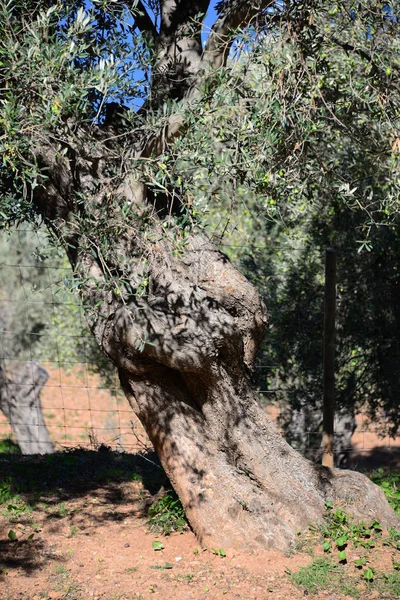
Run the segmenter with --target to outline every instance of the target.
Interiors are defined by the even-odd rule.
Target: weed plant
[[[176,493],[172,489],[167,491],[163,497],[159,499],[150,507],[148,512],[149,518],[148,523],[151,531],[161,533],[167,535],[175,531],[181,532],[188,528],[184,510],[180,501]]]
[[[21,455],[21,451],[18,445],[14,442],[10,436],[5,436],[4,438],[0,439],[0,454],[16,454]]]
[[[0,481],[0,500],[1,514],[11,522],[15,522],[28,513],[32,511],[32,507],[24,501],[20,495],[14,489],[12,478],[8,477],[5,481]]]
[[[392,471],[387,471],[380,467],[377,471],[370,476],[371,480],[378,485],[379,485],[384,492],[390,504],[396,512],[400,515],[400,474]]]
[[[314,594],[320,591],[332,591],[356,598],[361,597],[361,590],[365,589],[369,592],[375,592],[382,600],[388,598],[392,599],[400,597],[400,563],[395,554],[400,550],[400,532],[390,528],[387,535],[378,521],[354,523],[346,512],[340,507],[335,508],[332,502],[326,502],[326,516],[323,526],[318,530],[325,556],[316,558],[310,565],[301,568],[295,573],[289,571],[290,578],[293,583],[303,588],[305,592]],[[378,569],[374,562],[371,551],[377,544],[393,549],[392,568],[385,572]],[[357,558],[350,560],[347,553],[350,548],[355,548],[359,550]]]

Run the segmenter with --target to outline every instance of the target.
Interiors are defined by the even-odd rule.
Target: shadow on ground
[[[114,452],[101,445],[98,450],[94,451],[79,448],[42,456],[0,455],[0,481],[4,481],[10,477],[19,494],[42,494],[50,493],[56,496],[59,501],[66,500],[84,495],[91,491],[109,486],[115,483],[141,481],[145,489],[152,495],[156,494],[162,487],[168,485],[168,480],[156,454],[152,451],[144,454],[129,454]]]
[[[63,562],[66,558],[58,554],[54,542],[55,536],[91,535],[95,528],[111,522],[122,522],[130,518],[136,519],[147,516],[148,508],[170,485],[155,453],[137,454],[116,453],[102,445],[98,450],[75,449],[44,456],[24,456],[13,454],[0,454],[0,582],[8,569],[17,569],[28,574],[42,568],[47,561]],[[396,470],[400,470],[400,448],[385,449],[378,447],[366,453],[351,453],[351,468],[370,473],[380,467]]]
[[[349,460],[349,468],[357,471],[368,472],[375,470],[382,467],[392,469],[396,471],[400,471],[400,447],[376,447],[368,451],[363,451],[359,452],[353,451]]]
[[[0,581],[2,581],[8,569],[18,568],[27,574],[31,574],[42,565],[45,557],[57,559],[57,556],[52,555],[45,542],[39,540],[31,541],[26,540],[17,542],[12,542],[9,540],[0,539]]]
[[[96,451],[78,449],[42,456],[0,455],[0,577],[9,568],[17,568],[29,574],[48,560],[63,561],[53,549],[51,536],[61,532],[79,530],[80,534],[89,535],[94,527],[112,521],[122,521],[130,517],[138,518],[147,516],[147,509],[169,483],[156,455],[150,452],[143,454],[124,454],[113,452],[106,447],[101,447]],[[41,534],[42,526],[46,529],[46,537]],[[12,539],[15,533],[17,539]]]

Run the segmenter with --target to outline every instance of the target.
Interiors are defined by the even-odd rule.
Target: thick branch
[[[210,66],[217,68],[226,63],[229,50],[234,38],[232,31],[241,26],[249,25],[254,16],[260,13],[272,4],[271,0],[259,0],[252,5],[246,0],[226,1],[213,27],[200,61],[195,59],[186,65],[182,60],[186,70],[185,77],[181,76],[181,81],[186,78],[186,86],[180,85],[180,90],[182,94],[182,100],[192,102],[201,96],[201,82],[205,75],[205,67]],[[161,154],[172,140],[180,134],[185,121],[181,114],[173,114],[166,123],[162,131],[151,135],[141,145],[138,155],[146,157]],[[166,0],[164,7],[164,12],[169,7],[169,16],[164,26],[164,30],[167,31],[167,23],[175,32],[177,27],[171,16],[173,10],[177,5],[175,0]],[[165,58],[159,62],[168,65],[168,57],[172,56],[170,47],[165,51]],[[164,79],[172,75],[167,68]],[[160,84],[160,81],[154,81],[155,85]],[[190,53],[195,54],[193,47]],[[186,25],[190,24],[186,18]],[[175,63],[178,59],[174,55]]]
[[[131,12],[134,19],[134,27],[136,27],[143,33],[149,33],[155,42],[158,35],[157,29],[145,7],[142,1],[138,0],[137,2],[127,2],[128,7]]]
[[[182,33],[182,27],[188,32],[195,24],[193,20],[201,14],[205,17],[211,0],[162,0],[161,3],[161,24],[160,31],[161,35],[167,37],[171,40],[177,34]],[[200,26],[197,33],[200,37]]]
[[[197,79],[201,66],[202,47],[200,15],[205,15],[209,4],[209,0],[197,0],[193,3],[188,0],[161,0],[161,19],[160,30],[156,46],[156,60],[152,75],[152,90],[148,105],[152,108],[157,107],[169,98],[179,102]]]
[[[244,0],[225,0],[222,4],[219,16],[211,29],[210,35],[207,40],[204,52],[204,61],[216,69],[226,64],[229,51],[234,39],[233,32],[240,27],[248,26],[254,17],[262,13],[265,9],[273,4],[273,0],[258,0],[254,1]]]

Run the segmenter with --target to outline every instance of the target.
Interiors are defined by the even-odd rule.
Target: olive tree
[[[85,324],[78,298],[66,288],[71,277],[71,270],[62,251],[49,244],[44,229],[36,229],[32,226],[0,230],[0,408],[9,422],[21,451],[25,454],[48,453],[54,450],[44,419],[40,397],[41,391],[48,378],[45,367],[62,363],[67,370],[73,363],[84,362],[103,377],[104,383],[110,383],[113,375],[112,366],[101,353]]]
[[[379,61],[380,44],[372,46],[370,20],[377,20],[378,42],[396,24],[393,13],[377,1],[373,11],[361,2],[360,15],[351,3],[330,16],[331,5],[316,2],[287,4],[264,1],[225,0],[216,4],[217,16],[203,44],[202,28],[209,6],[208,0],[177,0],[65,2],[1,2],[0,62],[1,92],[0,140],[3,148],[0,176],[3,222],[42,219],[67,252],[92,332],[103,352],[118,368],[121,384],[137,416],[142,422],[202,544],[216,546],[288,546],[297,530],[323,517],[326,499],[346,503],[354,516],[377,516],[383,523],[394,525],[396,518],[379,490],[361,474],[319,468],[294,451],[283,439],[261,409],[251,382],[251,371],[267,325],[267,311],[258,292],[219,249],[202,224],[201,217],[218,190],[230,180],[233,199],[239,183],[252,195],[268,180],[269,151],[275,132],[266,125],[275,112],[253,114],[251,98],[235,71],[235,59],[249,54],[263,38],[298,44],[298,59],[306,70],[314,53],[323,61],[324,44],[337,47],[376,67],[371,82],[396,65],[396,51]],[[217,138],[192,161],[193,143],[202,151],[206,122],[213,131],[214,102],[225,107],[226,122],[240,137]],[[277,74],[291,107],[297,96],[280,64]],[[213,173],[216,163],[215,183],[205,195],[195,181]],[[283,162],[291,151],[290,144],[277,150]],[[231,92],[220,94],[229,80]],[[238,117],[247,115],[243,130]]]

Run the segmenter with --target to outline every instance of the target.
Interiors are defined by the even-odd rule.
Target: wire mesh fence
[[[92,373],[95,366],[82,363],[59,363],[55,362],[42,363],[49,376],[48,380],[40,393],[41,407],[45,425],[56,448],[69,448],[79,446],[97,448],[102,444],[121,451],[133,451],[147,447],[149,442],[140,423],[136,418],[117,382],[113,385],[106,385],[98,374]],[[16,423],[0,415],[0,438],[12,436]],[[26,381],[17,385],[22,388],[29,388],[32,382]],[[40,427],[38,419],[34,419],[33,426]],[[15,360],[13,366],[15,370]]]
[[[151,444],[141,424],[134,414],[122,390],[116,381],[114,386],[105,385],[100,376],[93,372],[93,366],[82,363],[59,364],[55,362],[41,364],[50,376],[40,393],[41,407],[45,425],[56,450],[78,447],[96,449],[103,445],[118,451],[137,452],[151,448]],[[393,438],[380,436],[381,425],[370,422],[367,413],[361,412],[356,415],[356,428],[347,447],[340,448],[342,452],[361,454],[367,454],[377,450],[385,452],[400,451],[400,436]],[[268,402],[262,404],[270,417],[281,429],[280,417],[283,409],[274,399],[275,390],[266,390],[260,393],[260,398],[268,397]],[[0,413],[0,440],[15,439],[14,432],[18,419],[10,420]],[[303,440],[308,451],[317,451],[322,437],[321,430],[305,429]],[[39,432],[41,425],[39,419],[35,416],[29,424]],[[23,389],[30,387],[30,381],[14,385]],[[38,436],[23,441],[33,446]],[[304,448],[294,441],[294,447]],[[7,451],[7,443],[3,449]]]
[[[39,256],[31,250],[44,244],[39,231],[14,231],[6,243],[0,239],[4,251],[0,261],[0,365],[3,375],[3,385],[18,392],[20,406],[24,409],[24,390],[32,389],[33,379],[18,380],[18,373],[28,364],[39,364],[47,372],[48,378],[42,389],[36,391],[38,402],[34,416],[30,415],[29,432],[36,430],[36,438],[40,436],[40,429],[46,428],[55,449],[81,447],[98,448],[102,444],[119,451],[134,452],[150,448],[150,443],[140,423],[135,416],[119,384],[117,373],[97,362],[90,334],[86,328],[83,308],[76,297],[66,290],[63,281],[71,278],[71,273],[63,258],[56,255],[48,257]],[[381,425],[369,421],[367,413],[361,412],[355,416],[356,429],[343,450],[349,453],[369,453],[378,449],[385,451],[400,451],[400,438],[380,437]],[[21,420],[27,419],[26,412],[6,414],[0,412],[0,442],[5,450],[13,448],[7,440],[12,439]],[[282,406],[278,401],[279,388],[264,387],[258,391],[265,409],[278,426],[282,428]],[[320,428],[304,426],[303,445],[311,451],[320,445],[321,432]],[[274,366],[258,364],[258,373],[265,375]],[[19,244],[24,250],[24,255],[17,256]],[[14,241],[14,255],[7,252]],[[34,440],[26,439],[26,443],[34,448]],[[0,390],[0,399],[6,400],[6,394]],[[39,417],[38,410],[43,414],[43,421]]]

